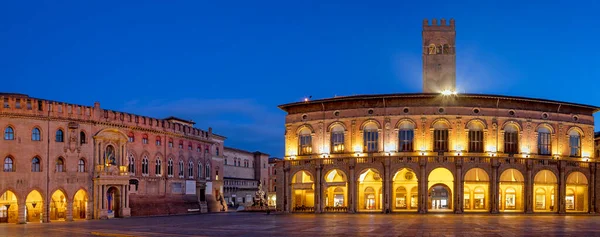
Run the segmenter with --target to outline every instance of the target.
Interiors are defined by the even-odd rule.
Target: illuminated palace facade
[[[97,101],[92,107],[33,98],[20,94],[0,94],[0,124],[2,135],[0,142],[0,155],[3,169],[0,173],[0,222],[19,223],[82,219],[102,219],[116,217],[177,214],[193,212],[222,211],[225,207],[218,201],[222,196],[222,154],[225,137],[214,134],[210,128],[206,131],[195,128],[193,122],[175,118],[160,119],[103,109]]]
[[[539,99],[505,96],[455,93],[454,21],[438,23],[435,19],[431,25],[426,20],[423,27],[423,81],[424,93],[347,96],[285,104],[279,107],[287,113],[285,121],[285,159],[276,165],[277,195],[277,209],[286,212],[384,212],[426,212],[547,213],[594,213],[599,211],[597,161],[593,116],[600,108],[593,106]]]

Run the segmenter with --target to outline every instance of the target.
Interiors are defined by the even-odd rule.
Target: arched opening
[[[569,132],[569,155],[572,157],[581,157],[581,136],[579,132],[576,130],[574,129]]]
[[[413,123],[404,121],[406,122],[402,122],[398,128],[398,151],[401,152],[412,152],[414,149],[414,130],[415,128]]]
[[[586,177],[583,173],[579,172],[573,172],[567,177],[566,188],[566,197],[565,195],[566,211],[569,212],[588,212],[588,200],[589,202],[588,193],[588,181]]]
[[[27,195],[26,200],[26,212],[25,214],[27,223],[28,222],[41,222],[42,218],[43,208],[43,199],[41,195],[38,191],[34,190]]]
[[[555,212],[559,209],[556,204],[556,197],[555,197],[557,186],[557,179],[555,175],[551,171],[547,170],[541,170],[535,175],[533,188],[534,192],[534,212]]]
[[[448,169],[444,168],[436,168],[429,174],[428,179],[428,209],[431,211],[452,211],[453,205],[453,196],[454,178],[452,173]]]
[[[382,211],[382,195],[381,191],[382,185],[382,179],[380,174],[377,170],[373,169],[367,169],[359,175],[357,188],[358,192],[358,211]]]
[[[299,150],[299,155],[308,155],[312,154],[312,137],[310,129],[306,128],[304,128],[299,132],[298,137],[299,141],[298,146],[299,144],[298,152]]]
[[[292,203],[292,212],[314,212],[314,180],[312,176],[308,172],[304,171],[298,171],[292,178],[292,196],[293,194]]]
[[[418,207],[418,181],[417,177],[414,172],[410,169],[405,168],[396,172],[393,178],[393,185],[392,190],[394,190],[393,197],[392,207],[392,211],[416,211]]]
[[[0,197],[0,223],[17,223],[18,217],[18,202],[17,197],[14,193],[10,191],[5,191]]]
[[[63,222],[66,218],[67,200],[65,193],[60,190],[57,190],[52,194],[51,199],[50,206],[49,219],[52,220],[63,220]]]
[[[325,199],[325,212],[347,212],[347,191],[348,185],[346,175],[342,171],[337,169],[333,169],[326,174],[324,178],[325,182],[325,191],[324,195]]]
[[[499,211],[504,212],[523,212],[523,198],[524,182],[524,178],[521,172],[515,169],[507,169],[500,174],[499,187]]]
[[[73,219],[86,219],[87,202],[88,202],[87,192],[85,190],[81,189],[77,191],[73,199]]]
[[[486,171],[480,168],[473,168],[466,172],[464,180],[464,211],[485,211],[489,210],[489,195],[488,197],[489,189],[489,177]]]
[[[110,187],[107,191],[106,195],[107,205],[107,210],[108,218],[113,218],[120,217],[121,213],[119,212],[120,208],[120,191],[115,187]]]

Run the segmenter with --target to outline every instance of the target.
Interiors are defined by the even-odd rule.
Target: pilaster
[[[356,211],[356,191],[356,186],[355,169],[355,165],[351,164],[349,168],[350,172],[350,178],[348,181],[349,187],[349,191],[348,198],[349,196],[348,208],[348,212],[351,213],[355,213]]]
[[[595,209],[596,207],[596,196],[595,192],[596,180],[596,163],[590,163],[590,179],[588,191],[589,193],[589,213],[596,213]]]
[[[66,221],[73,221],[73,200],[67,200],[66,217]]]
[[[566,179],[565,177],[566,173],[565,171],[566,161],[562,160],[559,163],[559,171],[558,190],[557,197],[554,199],[558,199],[559,209],[558,208],[558,213],[562,214],[566,213],[566,199],[565,201],[566,193]]]
[[[533,213],[533,171],[533,167],[532,160],[526,160],[526,168],[527,168],[525,180],[526,184],[525,185],[525,213],[529,214]]]
[[[426,173],[427,157],[420,157],[419,160],[419,178],[418,182],[419,190],[418,195],[419,199],[418,206],[418,213],[427,213],[427,207],[428,199],[427,201],[428,193],[427,187],[428,181],[428,179]]]
[[[494,214],[499,213],[499,196],[498,177],[499,179],[498,170],[500,164],[496,159],[492,159],[492,174],[490,186],[491,190],[491,195],[490,206],[491,204],[490,212]]]
[[[454,200],[454,213],[459,214],[463,213],[464,205],[463,207],[464,194],[462,168],[462,159],[457,159],[456,162],[456,172],[454,195],[453,194]]]

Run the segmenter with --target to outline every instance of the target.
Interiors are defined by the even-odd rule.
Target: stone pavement
[[[267,215],[263,213],[220,213],[216,214],[133,218],[68,222],[32,223],[23,225],[11,224],[0,224],[0,236],[65,236],[69,237],[80,236],[227,236],[384,236],[549,236],[600,236],[600,216],[582,215],[565,216],[561,215],[519,215],[429,214],[425,215],[407,214],[320,214],[276,214]]]

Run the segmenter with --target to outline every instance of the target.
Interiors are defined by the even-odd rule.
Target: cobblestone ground
[[[600,236],[600,216],[581,215],[577,216],[539,215],[477,215],[431,214],[423,215],[389,214],[324,214],[320,215],[308,214],[275,214],[267,215],[263,213],[221,213],[198,215],[155,217],[46,223],[31,223],[23,225],[11,224],[0,224],[0,236],[65,236],[69,237],[80,236],[226,236],[375,236],[567,236]]]

